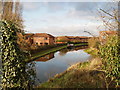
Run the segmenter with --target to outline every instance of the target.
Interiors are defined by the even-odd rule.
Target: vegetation
[[[117,15],[119,15],[118,12],[119,14],[118,8],[115,8],[111,7],[110,12],[108,11],[106,11],[102,9],[100,9],[102,13],[100,13],[101,15],[101,17],[103,21],[103,23],[107,30],[112,31],[116,31],[116,33],[117,34],[109,35],[106,34],[105,38],[106,36],[105,40],[101,41],[102,42],[98,45],[99,49],[98,48],[99,52],[99,56],[101,57],[103,65],[103,70],[105,70],[106,76],[106,87],[108,88],[112,85],[110,84],[114,84],[116,88],[117,87],[120,87],[120,70],[119,72],[120,67],[119,62],[120,64],[120,53],[119,55],[120,45],[119,38],[120,38],[118,34],[117,33],[119,33],[120,32],[116,30],[119,30],[120,28],[120,23],[119,18],[120,16]]]
[[[108,37],[107,36],[106,43],[103,45],[99,45],[99,56],[101,57],[103,64],[103,69],[105,70],[106,74],[106,79],[110,79],[105,83],[107,83],[107,87],[110,87],[108,86],[112,84],[110,83],[114,83],[116,86],[117,88],[120,84],[120,79],[119,81],[120,77],[120,73],[119,68],[120,70],[120,64],[119,66],[120,62],[120,56],[119,52],[120,48],[120,42],[118,42],[119,38],[118,40],[118,35],[113,35]]]
[[[93,88],[115,88],[120,87],[120,70],[119,72],[120,67],[119,62],[120,64],[120,56],[119,52],[120,48],[120,42],[118,41],[120,37],[116,34],[112,35],[107,35],[106,33],[106,38],[101,41],[97,38],[93,37],[93,38],[89,40],[89,46],[90,48],[84,51],[88,52],[88,53],[98,57],[101,60],[94,59],[91,61],[86,63],[86,62],[81,64],[73,65],[72,68],[70,68],[64,72],[60,74],[58,74],[53,78],[52,78],[48,81],[44,83],[43,83],[39,86],[36,88],[67,88],[65,87],[72,88]],[[118,13],[117,13],[116,9],[112,8],[113,10],[112,14],[109,13],[101,9],[102,12],[105,12],[103,13],[108,15],[103,15],[101,16],[104,24],[107,28],[107,30],[111,31],[112,30],[117,30],[117,26],[116,25],[120,26],[120,23],[117,16]],[[92,71],[92,76],[91,74]]]
[[[86,53],[87,51],[87,53],[92,55],[93,56],[97,56],[98,54],[98,49],[93,48],[89,48],[84,50]]]
[[[36,49],[33,49],[29,50],[31,55],[36,54],[34,53],[39,53],[41,51],[48,50],[52,48],[55,48],[66,45],[67,44],[55,44],[53,45],[49,45],[41,46],[37,46]]]
[[[23,28],[22,24],[22,20],[20,14],[21,16],[21,10],[19,2],[14,3],[12,0],[9,2],[4,2],[4,0],[1,2],[0,0],[0,10],[3,10],[1,11],[0,24],[1,41],[1,45],[2,53],[1,51],[2,67],[2,85],[1,83],[2,89],[6,90],[11,88],[12,89],[28,89],[32,88],[32,83],[30,75],[29,77],[30,70],[27,70],[26,72],[26,62],[25,64],[26,53],[24,52],[20,49],[17,41],[18,39],[17,33],[21,33],[23,32],[22,29]],[[16,6],[14,7],[13,8],[13,3]]]
[[[63,46],[56,47],[49,49],[43,50],[34,54],[32,54],[32,56],[24,61],[29,62],[41,57],[50,53],[55,52],[62,49],[68,47],[65,45]]]
[[[120,56],[118,51],[120,47],[118,41],[118,37],[117,35],[114,35],[107,37],[108,38],[104,41],[107,42],[103,45],[99,44],[96,44],[98,48],[91,48],[84,50],[90,54],[91,54],[97,57],[95,57],[90,61],[82,63],[78,63],[75,65],[73,65],[64,72],[60,74],[55,75],[54,77],[49,79],[47,82],[43,83],[37,87],[35,88],[112,88],[119,87],[120,82],[119,81],[120,74],[119,70],[120,66],[119,65],[120,61]]]
[[[113,85],[115,87],[120,87],[120,70],[119,72],[120,67],[119,62],[120,64],[120,57],[119,52],[120,46],[120,42],[118,41],[120,37],[119,36],[117,33],[119,33],[119,31],[117,31],[117,29],[119,30],[120,27],[118,27],[120,24],[118,14],[118,10],[115,8],[111,8],[110,13],[105,11],[105,10],[100,9],[103,13],[100,12],[101,17],[103,21],[103,23],[108,31],[116,31],[116,34],[110,35],[108,34],[105,35],[106,38],[102,39],[102,40],[101,42],[98,38],[97,41],[94,37],[89,43],[90,49],[86,50],[88,52],[93,55],[93,54],[98,56],[96,57],[100,57],[102,60],[102,69],[105,73],[106,74],[105,78],[106,84],[106,88],[112,87],[110,86]],[[96,52],[97,50],[97,53],[96,54],[93,52]]]
[[[17,42],[17,38],[16,34],[18,29],[16,27],[12,22],[8,21],[1,21],[1,28],[0,28],[2,31],[1,30],[2,34],[2,56],[1,54],[2,62],[2,70],[3,68],[2,77],[2,85],[3,89],[12,88],[24,88],[28,86],[28,82],[26,80],[25,66],[25,62],[24,60],[25,58],[22,51],[19,48]]]
[[[92,48],[85,50],[85,51],[95,56],[98,56],[102,59],[96,58],[91,61],[82,63],[79,63],[68,68],[64,73],[58,74],[53,78],[37,87],[38,88],[89,88],[102,88],[106,87],[107,88],[116,87],[120,87],[120,70],[119,72],[120,67],[119,62],[120,64],[120,55],[118,50],[120,50],[120,46],[119,37],[118,35],[108,35],[105,40],[104,42],[100,42],[98,38],[93,38],[89,40],[89,46]],[[3,19],[0,21],[0,25],[1,41],[1,46],[2,50],[1,54],[2,62],[2,88],[4,89],[13,88],[18,89],[16,88],[28,89],[32,89],[33,87],[32,83],[34,79],[35,74],[32,78],[31,73],[35,73],[32,67],[28,66],[26,71],[26,62],[28,62],[27,56],[25,52],[22,51],[19,47],[18,43],[22,43],[17,41],[19,37],[18,37],[17,33],[25,33],[22,31],[23,27],[22,23],[23,23],[21,16],[21,7],[19,2],[15,3],[15,7],[12,7],[14,3],[10,0],[11,2],[0,2],[0,6],[1,4],[3,10],[0,19]],[[41,47],[37,48],[37,50],[29,51],[33,54],[31,58],[28,59],[33,60],[37,58],[50,53],[67,47],[66,45],[55,48],[57,46],[55,45],[51,46],[49,46]],[[117,14],[115,10],[112,15],[111,14],[101,9],[101,11],[108,15],[107,17],[109,16],[111,17],[106,20],[105,15],[103,20],[104,24],[108,27],[108,30],[116,30],[116,25],[120,25],[120,23],[117,17]],[[79,46],[82,44],[77,44],[74,46]],[[32,53],[37,52],[36,55]],[[40,53],[40,49],[45,51],[41,51]],[[45,50],[47,48],[50,50]]]
[[[100,44],[99,37],[92,37],[88,40],[88,44],[90,48],[98,48],[99,42]]]
[[[60,74],[55,75],[54,77],[49,79],[47,82],[43,83],[37,87],[35,88],[105,88],[106,84],[105,86],[105,82],[104,78],[105,76],[104,72],[100,71],[102,63],[100,59],[98,58],[96,58],[91,61],[82,63],[78,63],[74,65],[73,65],[67,69],[67,70]]]
[[[111,85],[115,87],[119,87],[120,83],[119,79],[120,75],[120,70],[119,72],[120,67],[119,63],[120,63],[119,59],[120,60],[119,50],[120,48],[120,43],[118,42],[119,38],[117,37],[120,37],[116,34],[117,35],[108,35],[104,41],[98,44],[95,44],[98,46],[90,47],[90,48],[85,50],[86,52],[94,56],[100,57],[102,61],[102,66],[101,70],[105,72],[105,78],[106,88],[112,87],[111,86]],[[96,41],[93,42],[96,43]],[[98,48],[95,48],[96,47]]]
[[[79,44],[74,44],[74,46],[81,46],[88,45],[88,43],[77,43]]]
[[[61,44],[57,45],[49,45],[41,47],[40,48],[33,51],[31,51],[31,57],[25,60],[27,62],[29,62],[41,57],[45,55],[49,54],[53,52],[55,52],[62,49],[67,48],[67,46],[68,45],[64,44],[59,45]],[[82,43],[78,44],[73,45],[75,46],[88,45],[86,44],[88,43]]]

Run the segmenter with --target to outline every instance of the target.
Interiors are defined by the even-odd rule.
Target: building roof
[[[35,34],[31,33],[27,33],[23,36],[33,36]]]
[[[105,34],[117,34],[119,32],[115,31],[100,31],[100,34],[104,33]]]
[[[55,38],[58,39],[86,39],[91,37],[83,36],[59,36]]]
[[[55,37],[50,34],[44,33],[37,33],[33,35],[35,36],[34,37],[40,36],[43,37],[50,37],[54,38]]]

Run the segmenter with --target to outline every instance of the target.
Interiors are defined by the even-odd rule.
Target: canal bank
[[[36,87],[34,88],[105,88],[106,84],[105,86],[105,76],[103,71],[101,71],[101,67],[102,63],[100,59],[101,58],[92,58],[92,59],[86,62],[80,63],[79,61],[78,63],[73,65],[70,67],[65,71],[59,74],[57,74],[52,78],[50,78],[47,82],[43,83]]]
[[[36,60],[36,59],[51,53],[58,51],[62,49],[67,48],[67,45],[62,45],[64,46],[60,46],[48,49],[49,50],[44,50],[34,54],[30,57],[30,59],[25,60],[27,63],[32,61]],[[81,43],[79,44],[74,44],[75,47],[79,46],[83,46],[88,44],[86,43]]]
[[[86,47],[86,48],[77,47],[69,50],[63,49],[55,53],[53,59],[47,60],[49,61],[43,61],[39,59],[35,61],[36,75],[37,77],[40,81],[35,88],[104,88],[106,87],[105,78],[105,73],[101,70],[102,66],[102,63],[100,58],[92,57],[84,51],[87,49],[87,50],[90,48]]]

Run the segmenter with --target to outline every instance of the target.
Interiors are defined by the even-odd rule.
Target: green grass
[[[99,71],[98,67],[101,65],[101,61],[97,59],[95,59],[92,61],[82,63],[78,63],[74,65],[73,65],[65,71],[62,73],[56,75],[52,78],[47,81],[48,82],[43,83],[36,87],[37,88],[105,88],[105,81],[104,77],[105,77],[103,72]]]
[[[34,61],[36,59],[51,53],[54,52],[58,51],[62,49],[67,48],[67,45],[65,45],[63,46],[55,47],[47,50],[43,50],[39,52],[32,55],[30,59],[24,60],[27,62]],[[75,46],[79,46],[86,45],[86,43],[82,43],[78,44],[73,45]]]
[[[87,43],[82,43],[78,44],[73,45],[76,46],[88,45]]]
[[[87,53],[92,55],[93,56],[97,56],[98,54],[98,50],[94,48],[90,48],[83,50]]]
[[[50,53],[55,52],[59,50],[63,49],[67,47],[66,45],[62,46],[61,46],[53,48],[47,50],[41,51],[38,53],[33,54],[31,58],[28,60],[24,60],[27,62],[35,60],[37,58],[41,57]]]

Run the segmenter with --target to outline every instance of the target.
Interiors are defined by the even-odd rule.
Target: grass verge
[[[63,46],[61,46],[53,48],[46,50],[41,51],[37,53],[33,54],[29,60],[24,60],[27,62],[29,62],[41,57],[50,53],[55,52],[62,49],[67,48],[67,46],[65,45]]]
[[[98,54],[98,50],[94,48],[90,48],[83,50],[87,53],[92,55],[93,56],[97,56]]]
[[[65,45],[63,46],[55,47],[50,49],[44,50],[41,51],[32,55],[30,59],[24,60],[27,62],[34,61],[36,59],[51,53],[54,52],[58,51],[62,49],[67,48],[67,45]],[[78,44],[76,44],[73,46],[77,46],[88,45],[86,43],[82,43]]]
[[[37,88],[105,88],[105,74],[102,70],[101,72],[101,67],[102,63],[100,59],[98,58],[94,58],[93,60],[86,62],[82,63],[78,63],[74,65],[73,65],[70,67],[65,71],[63,73],[57,74],[52,78],[50,78],[47,82],[43,83],[36,87]]]

